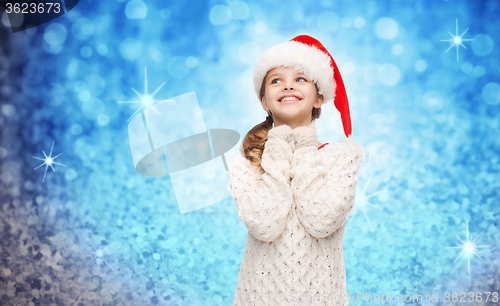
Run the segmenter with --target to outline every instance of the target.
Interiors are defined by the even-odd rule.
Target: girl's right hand
[[[285,124],[281,124],[283,125],[276,126],[270,130],[269,129],[268,136],[268,140],[277,139],[281,139],[287,142],[292,150],[293,152],[295,149],[295,139],[293,131],[293,129],[289,126]]]

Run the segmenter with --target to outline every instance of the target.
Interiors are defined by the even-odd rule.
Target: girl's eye
[[[280,79],[276,78],[277,79],[273,79],[271,82],[271,84],[278,84],[276,83],[281,82]],[[296,79],[297,81],[302,80],[301,82],[307,82],[307,80],[305,78],[301,77],[300,77]]]

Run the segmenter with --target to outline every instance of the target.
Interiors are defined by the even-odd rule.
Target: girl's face
[[[311,124],[311,116],[313,107],[319,108],[322,103],[323,97],[317,94],[317,88],[313,81],[299,71],[292,67],[277,67],[268,71],[265,81],[265,91],[262,100],[262,104],[265,111],[271,110],[276,127],[284,123],[294,128],[303,125],[307,125]]]

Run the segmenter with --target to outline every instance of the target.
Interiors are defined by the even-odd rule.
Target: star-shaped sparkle
[[[465,254],[465,258],[469,259],[468,260],[468,270],[470,275],[470,257],[471,253],[473,253],[477,256],[482,260],[482,259],[477,253],[473,252],[478,249],[475,248],[484,247],[490,247],[488,246],[476,246],[474,242],[476,241],[483,232],[483,231],[472,241],[471,242],[472,237],[471,236],[469,240],[468,220],[467,223],[467,237],[466,242],[462,241],[457,235],[455,235],[462,243],[462,245],[457,247],[446,247],[449,248],[461,248],[460,255],[456,258],[454,262],[464,254]]]
[[[50,166],[55,173],[55,170],[53,166],[53,164],[56,164],[61,166],[65,166],[64,164],[58,163],[54,161],[54,160],[62,154],[64,153],[61,153],[56,156],[52,157],[52,154],[55,141],[54,140],[50,151],[49,156],[47,156],[45,152],[42,149],[43,155],[44,153],[45,158],[41,158],[33,156],[32,157],[36,159],[44,161],[44,163],[33,169],[35,170],[39,168],[44,165],[46,165],[46,166],[43,178],[43,182],[44,182],[46,175],[48,167]]]
[[[90,239],[85,238],[89,245],[91,246],[92,250],[91,252],[87,252],[85,253],[89,255],[90,259],[87,260],[84,265],[85,265],[91,261],[95,262],[99,268],[101,267],[102,263],[105,263],[113,272],[114,270],[108,262],[104,259],[105,251],[104,249],[110,245],[107,245],[103,248],[101,248],[101,243],[100,245],[99,243],[97,248],[88,240]]]
[[[467,28],[459,37],[458,32],[458,19],[456,19],[456,35],[451,34],[451,32],[448,33],[452,36],[452,39],[444,40],[440,40],[443,41],[448,41],[452,42],[451,46],[449,47],[445,53],[446,53],[454,46],[456,47],[457,59],[457,63],[459,60],[459,45],[460,45],[466,49],[466,47],[461,43],[464,41],[472,41],[475,39],[463,39],[462,36],[467,32],[469,28]]]
[[[139,94],[133,87],[132,89],[139,97],[141,99],[134,101],[119,101],[119,103],[140,103],[139,107],[134,113],[127,121],[129,121],[138,113],[151,106],[153,110],[161,116],[161,114],[154,106],[155,103],[160,102],[165,102],[170,101],[170,99],[158,101],[159,100],[154,100],[154,96],[161,88],[165,83],[164,81],[158,88],[154,93],[150,95],[148,94],[147,71],[146,66],[145,69],[145,94],[143,95]]]
[[[379,209],[378,207],[370,203],[370,198],[380,193],[385,191],[385,189],[381,190],[380,190],[369,195],[366,194],[366,190],[368,185],[371,178],[371,174],[368,178],[366,183],[361,193],[356,195],[355,209],[359,209],[358,208],[362,209],[368,224],[370,228],[371,232],[373,232],[373,229],[369,221],[369,217],[368,217],[366,212],[365,207],[369,205],[377,209]]]

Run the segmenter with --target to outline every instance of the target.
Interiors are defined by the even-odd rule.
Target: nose
[[[294,89],[294,80],[286,79],[288,80],[283,80],[283,90],[286,91],[293,91]]]

